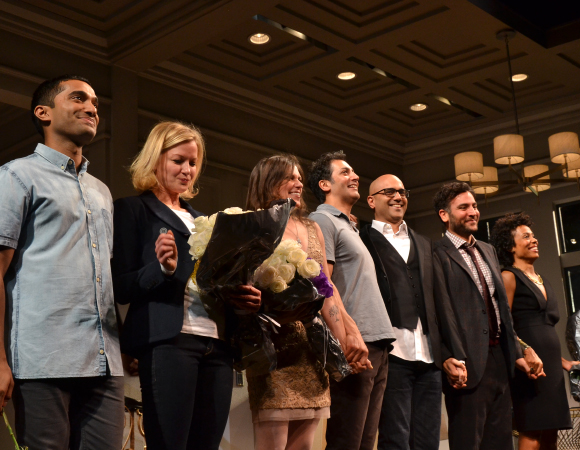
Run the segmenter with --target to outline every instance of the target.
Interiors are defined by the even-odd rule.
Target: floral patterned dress
[[[278,420],[301,420],[315,418],[328,418],[330,414],[330,397],[328,376],[323,367],[317,360],[309,345],[304,327],[301,322],[293,322],[278,329],[279,333],[272,336],[277,352],[277,369],[265,375],[252,374],[251,368],[247,370],[249,398],[254,422]],[[308,256],[321,264],[323,263],[323,255],[320,241],[318,239],[315,227],[312,223],[307,223],[308,237]]]

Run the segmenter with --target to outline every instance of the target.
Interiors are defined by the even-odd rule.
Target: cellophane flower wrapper
[[[313,320],[305,324],[306,331],[309,343],[318,360],[324,367],[329,376],[338,382],[342,380],[352,373],[352,369],[347,360],[344,354],[340,343],[332,333],[320,315],[317,315]]]
[[[311,281],[302,277],[297,275],[288,288],[279,293],[274,293],[266,289],[262,291],[262,304],[260,312],[275,320],[281,325],[293,322],[300,321],[306,322],[312,320],[323,306],[325,297],[319,293]]]
[[[218,213],[207,247],[199,262],[195,278],[203,304],[209,316],[218,323],[225,319],[226,333],[234,350],[235,368],[240,371],[253,365],[260,367],[275,367],[276,357],[270,334],[270,326],[256,315],[234,310],[227,299],[227,289],[240,285],[251,284],[253,274],[266,258],[270,256],[281,240],[294,203],[290,199],[274,205],[269,209],[249,213],[230,215],[223,213]]]

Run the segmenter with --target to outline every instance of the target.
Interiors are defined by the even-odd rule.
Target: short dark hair
[[[38,132],[44,137],[44,131],[42,125],[42,123],[34,113],[35,108],[39,105],[48,106],[54,109],[54,98],[64,89],[61,85],[64,81],[73,80],[78,80],[87,83],[90,87],[91,85],[88,79],[75,75],[62,75],[42,82],[33,93],[31,104],[31,115],[33,123]]]
[[[514,261],[512,250],[515,245],[514,237],[516,229],[522,225],[532,227],[533,223],[528,215],[522,212],[523,213],[510,213],[497,220],[491,232],[490,241],[497,251],[498,258],[500,263],[503,267],[507,267],[513,265]]]
[[[341,149],[340,151],[330,152],[322,154],[317,160],[312,163],[308,179],[308,186],[320,203],[324,203],[326,199],[326,193],[320,188],[319,183],[320,180],[331,180],[332,171],[331,164],[333,160],[341,160],[346,161],[346,155]]]
[[[433,206],[438,216],[441,209],[450,212],[449,207],[450,203],[459,195],[465,192],[470,192],[475,197],[475,193],[469,184],[464,182],[454,181],[443,185],[435,195],[433,199]]]

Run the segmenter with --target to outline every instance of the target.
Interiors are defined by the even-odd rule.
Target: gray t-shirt
[[[374,263],[355,226],[346,215],[334,207],[323,203],[308,217],[319,225],[324,237],[327,261],[334,264],[332,279],[340,294],[346,310],[356,323],[365,342],[371,342],[386,339],[395,339],[395,335],[382,297],[377,283]]]

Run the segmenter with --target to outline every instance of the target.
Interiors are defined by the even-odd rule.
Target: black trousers
[[[475,388],[456,390],[451,387],[446,380],[443,381],[446,405],[449,421],[449,442],[451,450],[512,450],[512,419],[508,372],[503,353],[499,345],[489,348],[488,358],[484,374],[480,383]]]
[[[442,383],[441,372],[433,363],[429,364],[419,361],[409,361],[390,355],[388,381],[384,396],[379,427],[378,450],[438,450],[440,442]]]
[[[366,343],[370,353],[368,357],[374,367],[359,374],[350,375],[340,382],[330,381],[331,403],[331,416],[327,423],[326,437],[327,445],[326,450],[372,450],[375,444],[384,392],[387,384],[388,366],[388,349],[380,343]]]
[[[153,346],[139,357],[139,371],[142,393],[145,435],[148,450],[218,450],[228,417],[233,387],[233,361],[229,346],[224,342],[213,338],[184,334],[180,334],[176,339]]]

